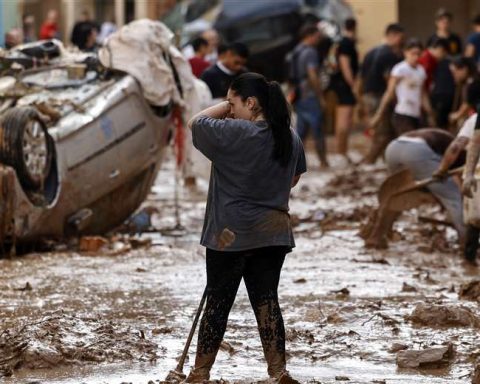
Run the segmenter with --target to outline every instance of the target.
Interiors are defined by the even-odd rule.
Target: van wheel
[[[46,125],[41,119],[37,110],[31,107],[18,107],[8,111],[2,116],[0,135],[1,140],[0,147],[0,161],[7,165],[11,166],[15,169],[20,182],[25,189],[34,190],[40,189],[43,185],[50,171],[53,155],[53,142],[49,136]]]

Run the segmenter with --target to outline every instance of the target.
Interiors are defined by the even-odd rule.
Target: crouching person
[[[463,222],[462,197],[459,185],[454,181],[453,177],[446,175],[449,169],[461,166],[465,162],[464,139],[460,140],[463,144],[458,146],[458,140],[454,140],[453,136],[444,130],[433,128],[426,128],[406,133],[393,141],[388,146],[385,153],[386,162],[390,173],[398,172],[405,169],[409,170],[415,181],[426,179],[433,176],[437,179],[426,185],[427,189],[446,210],[447,214],[458,234],[459,240],[462,244],[465,236],[465,227]],[[388,206],[391,201],[387,199],[384,206],[380,206],[372,231],[366,236],[365,246],[380,248],[386,247],[386,237],[394,222],[401,212],[398,208],[392,209]],[[397,196],[404,200],[404,209],[410,209],[422,203],[420,196],[421,190],[413,188],[401,193],[402,185],[395,192]],[[451,143],[456,143],[453,147],[455,151],[455,156],[448,155],[448,162],[444,160],[444,154],[449,152],[447,148],[452,152]],[[418,199],[418,204],[412,201],[407,201]]]

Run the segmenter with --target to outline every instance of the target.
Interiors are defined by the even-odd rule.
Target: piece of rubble
[[[338,296],[349,296],[350,294],[350,290],[349,292],[348,288],[345,287],[338,290],[333,290],[329,292]]]
[[[222,341],[220,345],[220,349],[232,355],[235,353],[235,350],[233,346],[229,343],[225,341]]]
[[[308,281],[304,278],[301,278],[294,280],[294,283],[297,284],[303,284],[307,282]]]
[[[403,282],[402,288],[402,292],[417,292],[417,288],[416,287],[405,282]]]
[[[390,353],[396,353],[402,350],[406,350],[410,347],[408,345],[401,343],[393,343],[389,350]]]
[[[408,350],[398,351],[396,360],[397,364],[400,368],[421,368],[436,367],[448,364],[454,356],[454,346],[450,343],[445,346],[428,348],[421,350]]]
[[[459,294],[459,298],[469,300],[480,301],[480,280],[473,280],[473,281],[463,284],[460,287]]]
[[[105,238],[100,236],[85,236],[80,239],[79,248],[80,252],[96,252],[107,245],[109,241]]]
[[[16,291],[31,291],[33,289],[30,283],[27,281],[25,285],[26,286],[24,286],[20,288],[15,288]]]
[[[407,319],[415,323],[427,326],[461,326],[480,327],[480,318],[469,308],[459,305],[440,305],[421,303],[414,310],[410,316],[407,316]]]

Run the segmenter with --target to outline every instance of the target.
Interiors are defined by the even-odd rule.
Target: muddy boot
[[[291,377],[288,371],[284,371],[280,377],[278,379],[277,383],[282,384],[300,384],[300,382]]]
[[[271,378],[278,378],[282,376],[286,371],[286,361],[284,352],[279,352],[272,348],[266,351],[264,351],[264,355],[267,362],[268,368],[268,373]]]
[[[194,368],[189,374],[185,381],[182,383],[201,383],[208,382],[208,381],[210,377],[209,370],[208,371],[200,369],[196,369]]]
[[[216,352],[211,354],[201,355],[197,354],[195,361],[195,367],[192,369],[185,382],[188,383],[202,383],[209,380],[211,367],[212,367],[216,357]]]
[[[476,265],[477,249],[478,251],[479,241],[480,229],[477,228],[471,225],[466,226],[465,244],[464,255],[466,260],[471,264]]]

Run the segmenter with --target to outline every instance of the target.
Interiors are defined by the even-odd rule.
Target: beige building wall
[[[385,26],[390,23],[397,22],[399,17],[398,12],[398,0],[348,0],[348,2],[352,8],[358,23],[358,47],[361,57],[372,47],[381,43],[384,35]]]

